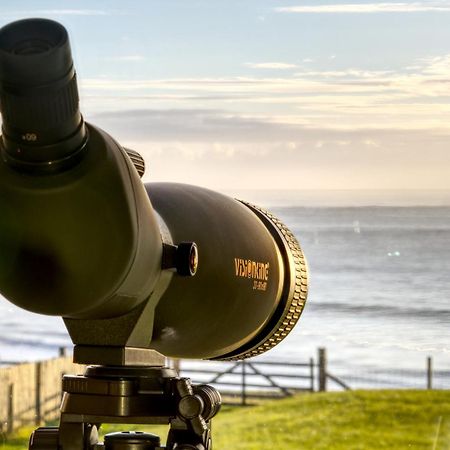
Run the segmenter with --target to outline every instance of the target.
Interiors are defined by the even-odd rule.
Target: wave
[[[390,305],[381,305],[371,304],[367,305],[357,304],[351,304],[332,302],[309,302],[308,308],[313,311],[323,311],[344,314],[369,314],[410,318],[429,319],[436,319],[440,321],[448,321],[450,324],[450,309],[437,309],[406,307]]]
[[[39,336],[44,336],[47,338],[67,338],[69,333],[65,330],[57,331],[59,330],[51,330],[33,329],[28,323],[22,322],[0,322],[0,328],[1,332],[5,331],[14,333],[15,332],[22,332],[28,335]],[[0,336],[0,341],[2,339]]]
[[[0,345],[3,345],[11,347],[16,346],[25,346],[49,350],[54,350],[66,344],[67,346],[68,342],[56,341],[55,342],[45,341],[42,340],[42,336],[37,336],[33,338],[13,337],[0,336]]]

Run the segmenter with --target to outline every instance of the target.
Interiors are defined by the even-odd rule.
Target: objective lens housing
[[[297,240],[282,222],[265,210],[200,187],[174,183],[146,183],[146,188],[154,208],[163,220],[175,242],[191,240],[197,243],[199,255],[198,271],[193,278],[174,277],[155,309],[152,348],[169,357],[232,360],[249,358],[266,352],[282,341],[294,327],[303,311],[307,296],[308,276],[306,262]]]

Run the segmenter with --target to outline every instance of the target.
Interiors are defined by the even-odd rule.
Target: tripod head
[[[2,115],[2,135],[0,143],[0,293],[17,306],[37,313],[62,316],[75,347],[74,362],[109,366],[106,372],[87,371],[87,381],[67,381],[63,414],[77,416],[77,427],[88,416],[91,424],[111,417],[92,412],[93,402],[83,403],[78,387],[82,385],[92,398],[102,389],[112,389],[109,382],[125,378],[134,386],[152,379],[173,379],[160,375],[165,357],[231,360],[255,356],[272,348],[287,336],[300,317],[307,296],[307,272],[306,263],[296,238],[276,217],[260,208],[203,188],[173,183],[141,183],[146,164],[140,155],[123,147],[104,131],[84,121],[79,109],[78,91],[67,31],[61,24],[45,19],[28,19],[9,24],[0,30],[0,111]],[[211,394],[209,407],[201,395],[177,382],[165,381],[158,389],[173,400],[178,397],[175,416],[203,437],[209,427],[192,425],[193,417],[209,418],[208,408],[213,412],[218,398]],[[65,431],[58,439],[65,439],[64,450],[72,448],[68,437],[74,432]],[[151,372],[123,372],[133,367],[148,367]],[[139,422],[139,414],[152,414],[138,408],[139,413],[128,415]],[[196,413],[182,410],[203,401],[203,407],[193,407]],[[120,408],[111,408],[110,413],[123,419]],[[83,440],[89,434],[84,423]],[[142,391],[136,391],[132,396],[140,398]]]

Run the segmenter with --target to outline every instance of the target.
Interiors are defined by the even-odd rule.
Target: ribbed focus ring
[[[270,333],[265,336],[264,340],[252,348],[240,354],[227,358],[217,358],[223,360],[241,360],[257,356],[271,349],[281,342],[292,330],[299,319],[304,308],[307,297],[308,289],[308,272],[306,260],[297,240],[290,230],[277,218],[269,212],[259,207],[243,201],[240,202],[269,220],[271,224],[275,226],[285,243],[293,264],[293,281],[286,306],[277,324]]]
[[[68,120],[77,113],[79,99],[77,87],[76,76],[74,75],[69,81],[58,90],[53,90],[49,93],[47,89],[42,89],[36,90],[30,102],[30,96],[24,95],[18,95],[8,90],[2,90],[0,93],[0,100],[2,108],[3,121],[7,123],[13,124],[16,129],[37,130],[35,129],[45,130],[53,128],[59,124]]]
[[[141,179],[145,172],[145,161],[141,155],[137,152],[133,150],[126,148],[124,148],[124,150],[127,154],[137,171]]]

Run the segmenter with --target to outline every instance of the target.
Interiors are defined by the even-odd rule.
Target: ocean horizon
[[[289,206],[304,207],[353,207],[378,206],[429,207],[450,206],[450,189],[369,189],[353,190],[349,189],[335,190],[325,189],[321,190],[315,189],[246,189],[224,189],[222,192],[230,196],[253,202],[268,207]]]

